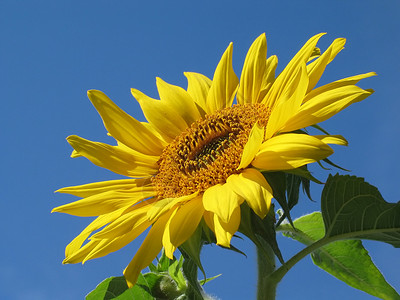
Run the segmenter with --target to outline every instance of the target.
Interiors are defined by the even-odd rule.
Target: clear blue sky
[[[230,42],[234,42],[234,69],[239,73],[247,50],[253,40],[264,31],[267,35],[269,55],[279,55],[279,71],[310,36],[320,32],[329,32],[319,44],[324,50],[335,37],[346,37],[348,41],[345,48],[328,68],[322,83],[373,70],[380,76],[364,80],[361,87],[376,89],[376,93],[365,101],[354,105],[323,124],[328,131],[345,136],[351,144],[346,148],[338,148],[332,159],[378,187],[386,200],[393,203],[400,200],[398,185],[400,120],[399,80],[400,76],[400,5],[398,1],[125,1],[35,1],[1,0],[0,5],[0,35],[1,147],[0,232],[2,239],[0,250],[0,293],[4,299],[80,299],[106,277],[120,275],[140,244],[140,240],[109,256],[80,265],[61,265],[66,244],[83,229],[90,220],[61,214],[50,214],[52,207],[71,201],[73,197],[52,193],[60,187],[118,178],[114,173],[96,167],[86,160],[69,158],[71,149],[64,138],[73,133],[92,140],[111,142],[98,115],[85,95],[87,89],[100,89],[125,110],[143,121],[143,116],[129,91],[132,86],[156,98],[155,77],[159,76],[168,82],[186,87],[183,71],[199,72],[211,76],[222,53]],[[254,299],[256,282],[254,250],[248,241],[237,239],[233,243],[248,254],[248,258],[213,246],[205,247],[202,258],[208,275],[224,274],[206,286],[206,290],[222,299]],[[351,288],[317,268],[307,257],[289,272],[278,289],[278,299],[375,299]],[[390,283],[400,291],[400,249],[369,241],[366,246]],[[296,217],[319,209],[320,187],[312,186],[315,204],[304,197],[292,213]],[[286,259],[301,248],[298,243],[279,238],[281,249]],[[329,173],[317,171],[316,175],[323,181]]]

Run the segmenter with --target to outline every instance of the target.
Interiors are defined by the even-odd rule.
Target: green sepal
[[[323,161],[330,165],[334,167],[342,170],[348,172],[350,172],[350,170],[344,168],[334,163],[330,160],[328,158],[324,158],[326,159],[323,159]]]
[[[149,265],[149,268],[150,272],[157,272],[158,270],[156,266],[152,263]]]
[[[167,272],[170,265],[172,261],[168,258],[165,254],[164,248],[163,247],[160,258],[157,257],[157,272]]]
[[[186,283],[185,278],[182,272],[183,261],[183,257],[181,256],[179,260],[174,260],[168,269],[168,273],[171,277],[176,283],[178,287],[179,290],[186,290]]]
[[[284,261],[276,240],[274,208],[273,203],[267,216],[263,219],[262,219],[252,211],[245,201],[241,206],[241,220],[240,224],[239,231],[246,236],[255,244],[257,248],[263,250],[266,246],[271,248],[282,264],[284,264]],[[269,254],[270,253],[265,252],[267,259]]]
[[[223,274],[221,274],[208,278],[200,280],[199,281],[200,284],[203,285],[210,281],[215,279],[221,276]]]
[[[309,170],[307,169],[307,165],[300,167],[295,169],[285,170],[285,173],[293,174],[299,176],[300,178],[304,178],[308,180],[308,181],[312,181],[318,184],[323,184],[323,182],[322,182],[313,176]]]
[[[183,243],[179,248],[179,250],[184,252],[194,262],[204,275],[204,278],[206,278],[205,272],[201,262],[200,255],[203,245],[207,242],[211,242],[211,235],[208,228],[205,224],[204,220],[202,220],[197,228],[190,238]]]
[[[287,188],[286,192],[288,204],[289,209],[291,209],[298,203],[299,197],[300,184],[302,182],[300,177],[296,175],[292,174],[286,174],[286,184]]]
[[[293,224],[292,219],[290,214],[290,210],[286,197],[286,187],[287,189],[286,180],[286,174],[283,172],[267,172],[263,171],[262,173],[271,187],[273,191],[273,195],[276,200],[279,204],[284,212],[285,216],[291,224]]]
[[[318,130],[327,135],[330,135],[328,132],[319,125],[317,124],[312,125],[310,126]]]
[[[259,239],[256,235],[256,231],[254,227],[254,224],[253,219],[255,216],[254,212],[251,209],[246,202],[242,202],[244,203],[240,206],[241,212],[241,220],[240,225],[238,231],[250,239],[257,247],[262,249],[262,245],[260,243]]]
[[[257,238],[263,243],[267,243],[271,248],[275,254],[282,265],[286,264],[285,263],[277,242],[276,238],[275,221],[275,216],[274,207],[272,203],[270,210],[267,216],[263,219],[262,219],[254,213],[253,220],[253,227],[255,231]]]

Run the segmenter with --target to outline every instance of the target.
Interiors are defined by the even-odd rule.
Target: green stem
[[[286,273],[298,262],[303,258],[324,245],[327,243],[327,239],[323,238],[305,248],[292,257],[283,265],[273,272],[270,277],[274,281],[280,282]]]
[[[276,288],[279,281],[274,280],[271,276],[274,272],[276,267],[275,262],[275,257],[274,253],[269,245],[265,244],[264,243],[263,247],[257,246],[257,255],[258,273],[257,296],[257,300],[274,300],[276,295]]]
[[[259,244],[257,247],[258,279],[257,296],[257,300],[274,300],[276,296],[276,290],[277,286],[284,276],[295,264],[308,255],[314,251],[328,243],[327,239],[323,238],[305,248],[291,258],[283,265],[276,269],[275,262],[275,257],[273,252],[270,246],[265,244],[264,244],[262,248]]]

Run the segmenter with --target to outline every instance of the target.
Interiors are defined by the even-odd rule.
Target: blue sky
[[[345,135],[350,144],[347,148],[337,148],[332,160],[378,187],[386,200],[393,203],[400,200],[398,184],[400,121],[398,115],[400,108],[398,92],[400,72],[400,5],[397,1],[217,1],[34,1],[4,0],[0,2],[0,78],[2,113],[0,120],[1,154],[0,224],[2,240],[0,251],[0,288],[3,299],[80,299],[106,277],[120,275],[140,244],[140,239],[123,249],[104,258],[88,262],[84,265],[61,265],[66,244],[89,223],[88,219],[59,214],[50,214],[52,207],[74,200],[71,196],[52,193],[60,187],[118,178],[114,173],[96,167],[86,160],[69,158],[71,149],[64,138],[74,133],[88,139],[111,143],[99,117],[87,98],[86,90],[101,89],[122,108],[137,118],[144,120],[138,105],[130,94],[130,88],[134,87],[156,98],[155,77],[159,76],[170,83],[186,87],[183,71],[196,71],[212,77],[215,67],[229,42],[234,42],[234,68],[239,74],[248,47],[259,34],[266,32],[268,44],[268,55],[278,54],[280,70],[310,36],[320,32],[328,32],[319,45],[324,50],[335,37],[347,37],[347,45],[325,72],[322,83],[373,70],[380,75],[361,82],[362,87],[375,89],[376,93],[365,101],[352,106],[323,125],[329,132]],[[212,245],[204,249],[202,258],[208,275],[223,275],[206,286],[206,291],[222,299],[254,299],[256,282],[255,255],[249,241],[237,239],[233,243],[248,254],[247,258]],[[351,288],[315,267],[307,257],[290,271],[278,288],[278,299],[375,299]],[[366,246],[390,283],[399,291],[400,250],[380,243],[366,242]],[[314,203],[304,197],[292,213],[296,217],[319,209],[320,187],[313,185]],[[302,248],[300,244],[279,237],[281,249],[286,259]],[[328,174],[315,168],[315,175],[324,180]]]

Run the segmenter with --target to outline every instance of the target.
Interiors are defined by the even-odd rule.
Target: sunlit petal
[[[126,268],[123,273],[127,281],[128,287],[132,287],[136,282],[141,270],[145,268],[155,259],[157,255],[160,251],[162,247],[162,237],[164,230],[166,224],[171,214],[165,214],[153,224],[152,228],[149,231],[140,248],[136,253],[134,257]]]
[[[212,111],[207,102],[207,96],[209,92],[212,82],[209,78],[201,74],[192,72],[184,72],[184,74],[187,78],[188,82],[188,86],[187,91],[197,105],[199,105],[205,113],[211,113]]]
[[[207,98],[207,102],[212,113],[218,110],[232,105],[236,90],[238,86],[239,81],[236,75],[233,70],[232,63],[232,51],[233,47],[231,43],[226,50],[223,55],[215,71],[212,83]]]
[[[188,124],[186,122],[182,117],[178,111],[177,111],[170,105],[164,101],[153,99],[147,96],[141,92],[135,89],[131,89],[131,93],[136,99],[139,103],[144,114],[146,118],[149,122],[162,136],[168,143],[172,140],[187,128]]]
[[[194,198],[199,194],[197,193],[196,193],[188,195],[174,198],[167,198],[161,199],[155,202],[148,211],[147,216],[149,220],[153,220],[157,218],[168,211],[177,204],[186,202]]]
[[[325,33],[321,33],[316,35],[309,39],[306,43],[293,58],[285,68],[278,76],[268,93],[262,101],[266,105],[273,108],[276,100],[280,98],[288,83],[291,80],[293,72],[298,69],[300,65],[306,63],[312,54],[317,43],[320,38]]]
[[[307,71],[310,81],[308,87],[307,92],[311,91],[316,85],[321,77],[326,67],[336,56],[344,47],[346,39],[342,38],[339,38],[334,40],[327,50],[318,58],[307,66]]]
[[[297,168],[306,164],[318,161],[327,157],[333,153],[333,150],[327,145],[318,139],[314,137],[304,134],[283,134],[272,138],[263,143],[258,154],[253,161],[252,165],[260,169],[272,171],[279,170],[285,170]]]
[[[257,124],[255,124],[252,129],[249,135],[249,138],[243,150],[242,158],[238,167],[238,170],[246,167],[250,164],[253,159],[258,152],[264,138],[265,128],[260,126]]]
[[[84,198],[101,193],[109,191],[118,190],[125,190],[143,186],[147,185],[151,183],[150,176],[146,178],[134,179],[125,179],[104,181],[75,186],[65,187],[58,190],[56,192],[69,194]]]
[[[239,104],[248,103],[255,103],[258,99],[266,66],[265,62],[267,53],[267,47],[266,38],[265,34],[262,34],[254,41],[249,50],[245,59],[244,65],[242,71],[239,87],[237,95],[237,100]]]
[[[227,223],[230,219],[235,209],[243,202],[243,198],[236,194],[232,190],[228,184],[219,184],[209,188],[204,192],[203,199],[203,203],[205,210],[213,212],[222,220],[220,221]]]
[[[230,185],[232,190],[246,200],[248,204],[256,214],[262,218],[264,218],[268,212],[270,207],[272,196],[272,189],[262,174],[257,170],[252,168],[248,168],[241,173],[236,175],[236,174],[230,176],[227,181]]]
[[[317,138],[323,142],[327,144],[335,144],[345,146],[349,145],[348,144],[348,142],[343,136],[339,135],[314,135],[313,137]]]
[[[287,87],[281,95],[281,99],[277,100],[275,106],[270,115],[266,129],[265,137],[266,139],[270,138],[284,127],[288,119],[297,113],[300,108],[306,92],[309,80],[308,77],[305,64],[301,64],[294,74],[288,83]]]
[[[240,207],[238,207],[232,212],[232,216],[228,222],[224,222],[217,214],[214,214],[214,230],[216,237],[217,241],[217,245],[220,245],[229,248],[231,239],[235,233],[238,229],[240,224]]]
[[[178,207],[171,216],[169,220],[166,225],[165,230],[163,237],[163,243],[166,255],[168,257],[172,260],[174,251],[191,236],[196,229],[204,213],[204,209],[201,196],[199,196]]]
[[[147,175],[155,174],[157,170],[157,163],[158,158],[153,156],[136,156],[116,146],[112,146],[103,143],[90,141],[77,136],[69,136],[67,140],[76,152],[90,160],[90,161],[96,165],[110,170],[118,174],[134,177],[149,176]]]
[[[344,86],[329,90],[328,90],[310,99],[302,105],[297,113],[288,120],[281,130],[283,132],[289,132],[322,122],[336,114],[350,105],[356,102],[362,101],[374,92],[371,90],[364,90],[356,86]]]
[[[143,125],[138,121],[126,113],[107,97],[103,92],[95,90],[88,91],[88,96],[94,106],[99,113],[103,120],[105,127],[114,138],[120,141],[133,149],[148,155],[159,155],[163,148],[163,143]]]
[[[107,191],[102,193],[92,195],[83,199],[67,204],[54,208],[51,212],[60,212],[83,217],[96,216],[111,212],[120,208],[132,205],[144,199],[155,196],[156,194],[154,187],[150,186],[146,187],[139,187],[126,190]]]

